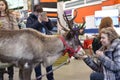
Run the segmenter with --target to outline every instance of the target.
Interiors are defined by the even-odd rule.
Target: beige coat
[[[0,18],[0,29],[1,29],[14,30],[19,29],[18,24],[16,20],[16,19],[13,14],[10,14],[10,20],[7,16],[1,17]]]

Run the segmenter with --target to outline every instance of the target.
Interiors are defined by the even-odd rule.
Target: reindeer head
[[[65,37],[64,37],[67,42],[67,44],[68,44],[70,48],[72,48],[70,51],[76,53],[78,53],[73,56],[78,57],[80,56],[77,54],[81,54],[82,51],[82,53],[85,51],[83,51],[81,43],[78,37],[80,34],[79,30],[85,27],[83,27],[85,24],[85,20],[83,24],[80,28],[74,28],[73,26],[74,22],[73,24],[74,19],[77,17],[77,10],[76,13],[74,17],[70,20],[68,18],[65,12],[64,11],[63,17],[68,27],[68,30],[66,27],[62,26],[62,23],[61,25],[60,21],[58,17],[58,21],[60,25],[63,29],[63,30],[67,32],[66,33]],[[79,49],[80,47],[81,45],[81,49]],[[68,52],[69,53],[69,49]]]

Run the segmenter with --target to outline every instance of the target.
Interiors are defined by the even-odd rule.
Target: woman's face
[[[1,13],[3,11],[5,11],[6,7],[5,3],[2,1],[0,1],[0,9]]]
[[[103,46],[109,46],[110,44],[110,40],[109,42],[108,35],[107,34],[101,33],[101,39],[100,40]]]

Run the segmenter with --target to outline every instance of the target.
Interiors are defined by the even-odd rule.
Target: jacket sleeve
[[[39,29],[41,25],[42,27],[42,25],[38,20],[34,20],[30,17],[29,16],[26,23],[26,27],[29,28],[37,29],[38,31],[38,27]]]
[[[99,61],[99,63],[98,63],[94,61],[91,57],[87,57],[89,58],[85,58],[84,61],[91,69],[98,72],[102,72],[102,67]]]
[[[115,72],[118,71],[120,71],[120,43],[116,48],[113,54],[113,59],[111,59],[106,56],[100,56],[99,58],[103,65],[108,69]]]
[[[47,28],[48,30],[52,30],[53,28],[53,27],[52,23],[50,19],[48,19],[48,22],[44,22],[44,24]]]

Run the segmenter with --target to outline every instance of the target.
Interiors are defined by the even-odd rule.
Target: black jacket
[[[52,30],[53,27],[51,23],[50,18],[48,22],[45,22],[39,23],[37,16],[33,15],[35,14],[30,14],[30,15],[27,19],[26,27],[28,28],[32,28],[37,30],[43,33],[49,34],[53,34],[49,31]],[[45,30],[45,32],[43,32],[43,27]]]
[[[100,49],[100,48],[102,45],[100,41],[100,38],[99,37],[95,37],[93,40],[92,44],[92,48],[94,53],[96,52],[96,50]]]

